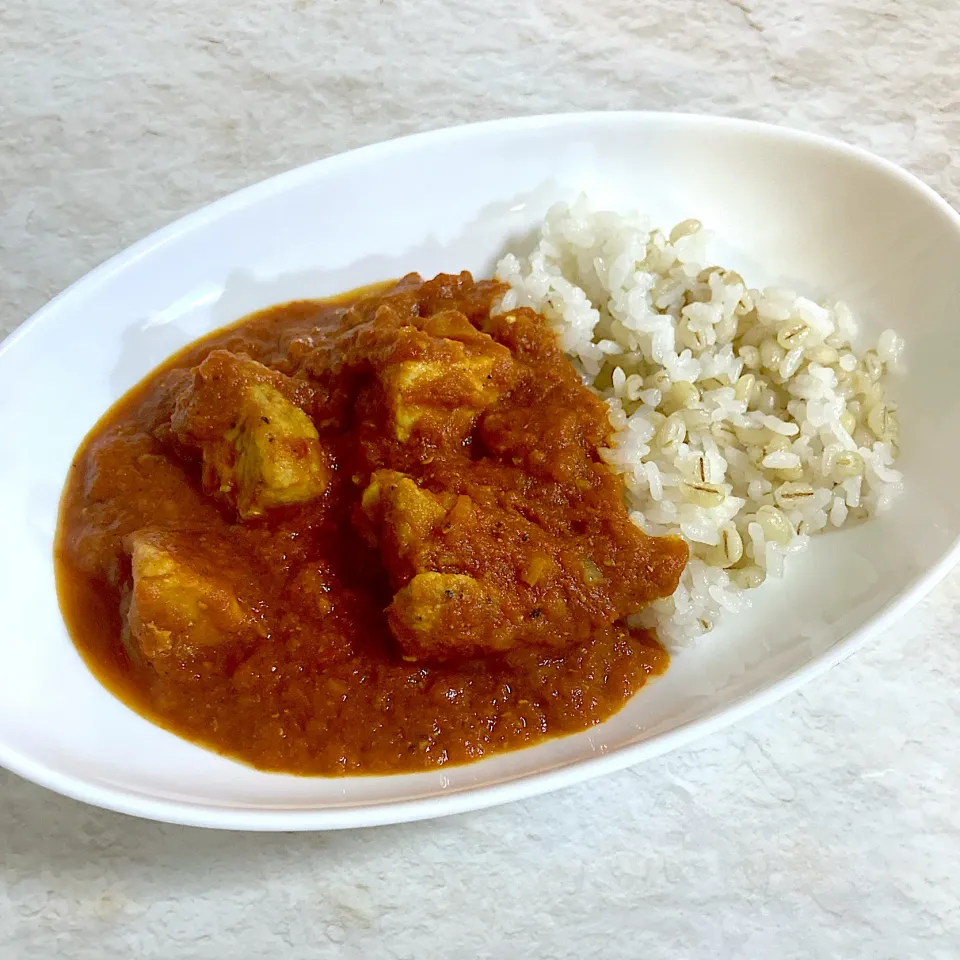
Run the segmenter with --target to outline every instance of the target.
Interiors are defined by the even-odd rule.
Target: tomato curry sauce
[[[582,384],[543,318],[531,311],[490,312],[504,287],[463,274],[422,281],[418,276],[330,301],[295,302],[257,313],[186,348],[121,399],[94,428],[75,457],[62,498],[56,553],[59,594],[66,622],[79,651],[102,682],[133,709],[179,735],[262,769],[321,775],[408,772],[464,762],[590,727],[613,715],[669,658],[651,634],[626,627],[627,616],[674,590],[688,554],[681,540],[648,538],[630,522],[622,502],[622,483],[601,460],[610,433],[604,404]]]

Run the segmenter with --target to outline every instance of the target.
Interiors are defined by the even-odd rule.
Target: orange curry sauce
[[[416,276],[328,301],[290,303],[259,312],[184,349],[122,398],[92,430],[75,457],[63,494],[56,549],[59,596],[67,626],[82,656],[104,685],[138,713],[190,740],[263,769],[314,775],[409,772],[465,762],[585,729],[616,713],[669,659],[652,635],[624,627],[624,616],[674,589],[688,555],[681,541],[646,537],[629,522],[620,483],[598,456],[609,435],[605,406],[580,381],[542,317],[526,309],[491,318],[491,306],[504,288],[463,274],[424,282]]]

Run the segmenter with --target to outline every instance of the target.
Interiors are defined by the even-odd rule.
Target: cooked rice
[[[736,272],[705,265],[709,234],[696,219],[681,222],[665,235],[637,215],[592,211],[583,196],[572,207],[559,203],[548,212],[535,250],[529,257],[505,256],[496,272],[511,288],[503,298],[503,310],[529,306],[545,314],[583,378],[607,401],[614,436],[606,461],[623,476],[632,519],[650,535],[680,534],[691,547],[691,560],[675,594],[638,615],[638,624],[656,627],[662,640],[673,649],[710,630],[724,612],[737,613],[751,605],[746,592],[783,573],[786,556],[804,549],[814,534],[865,519],[886,509],[901,485],[902,475],[892,467],[900,441],[896,406],[885,398],[885,379],[902,352],[903,340],[890,329],[882,333],[875,349],[857,352],[852,345],[857,333],[856,319],[844,303],[818,303],[782,287],[750,288]]]

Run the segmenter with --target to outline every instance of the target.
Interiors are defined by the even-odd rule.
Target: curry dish
[[[688,555],[682,540],[649,538],[631,523],[622,501],[622,484],[599,456],[610,432],[604,404],[582,384],[542,317],[526,309],[499,316],[491,310],[504,288],[463,274],[422,281],[418,276],[330,301],[296,302],[263,311],[186,348],[124,397],[95,427],[76,456],[63,494],[56,552],[60,604],[75,644],[101,681],[135,710],[179,735],[263,769],[322,775],[404,772],[460,763],[586,728],[614,714],[669,659],[652,635],[627,627],[626,617],[675,589]]]

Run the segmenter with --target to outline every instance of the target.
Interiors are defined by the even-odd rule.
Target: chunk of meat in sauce
[[[378,470],[373,475],[361,498],[362,515],[356,517],[358,527],[379,550],[384,564],[395,586],[402,586],[430,562],[429,551],[434,534],[456,501],[455,495],[433,493],[422,489],[414,479],[395,470]]]
[[[292,357],[307,351],[297,365],[298,371],[328,396],[327,409],[319,414],[323,422],[334,423],[348,411],[354,412],[360,445],[379,445],[381,439],[396,452],[403,450],[409,462],[417,462],[425,448],[455,448],[468,439],[484,410],[510,391],[519,372],[508,348],[477,328],[469,300],[462,295],[472,293],[482,305],[484,285],[476,285],[473,291],[453,289],[447,284],[422,285],[423,297],[402,280],[397,294],[387,296],[371,310],[359,306],[347,312],[341,330],[320,344],[312,336],[289,346]]]
[[[202,453],[204,489],[231,502],[242,519],[260,516],[270,508],[309,501],[322,495],[329,485],[329,470],[316,428],[306,413],[288,396],[296,397],[296,383],[253,360],[221,350],[213,353],[197,367],[193,380],[180,389],[171,423],[173,433],[184,446],[198,448]]]
[[[431,429],[446,439],[465,437],[482,411],[510,388],[515,378],[515,368],[509,350],[475,328],[463,314],[453,310],[447,310],[424,319],[420,327],[411,325],[400,328],[394,343],[378,360],[379,373],[397,441],[406,441],[414,431]]]
[[[415,575],[407,585],[396,593],[388,610],[388,621],[404,657],[408,661],[462,659],[467,655],[477,656],[503,652],[513,646],[516,638],[512,633],[499,629],[500,602],[493,588],[468,575],[426,572]]]
[[[207,538],[199,531],[179,532],[143,530],[129,536],[124,543],[130,554],[132,584],[128,600],[126,630],[128,646],[157,669],[170,662],[177,667],[207,650],[224,644],[256,639],[259,633],[259,621],[253,608],[239,596],[245,587],[250,590],[250,575],[244,564],[233,557],[229,543]]]

